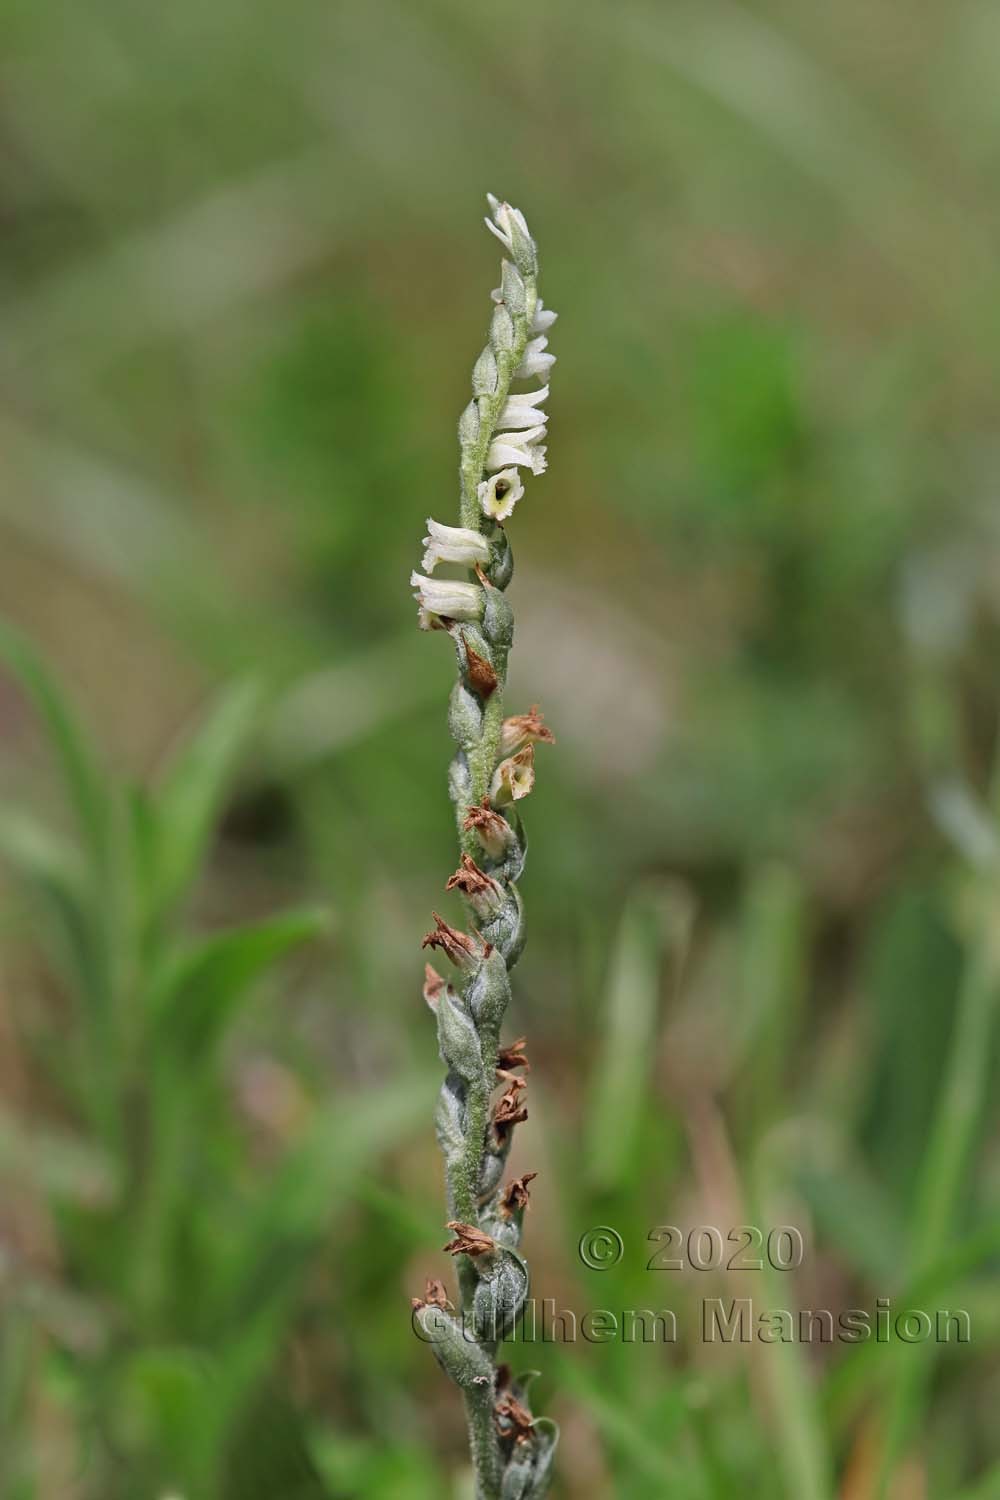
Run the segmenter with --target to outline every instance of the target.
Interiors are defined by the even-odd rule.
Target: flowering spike
[[[527,1268],[517,1252],[533,1172],[501,1184],[515,1126],[527,1118],[524,1038],[502,1047],[499,1034],[510,997],[510,973],[524,945],[522,906],[515,882],[524,866],[525,847],[521,821],[512,806],[528,795],[534,782],[533,745],[554,741],[537,708],[505,719],[502,711],[514,617],[505,594],[514,564],[504,525],[524,496],[526,479],[546,469],[548,384],[523,392],[511,388],[516,380],[546,377],[554,362],[546,336],[556,317],[538,298],[536,248],[522,212],[490,194],[487,227],[505,248],[485,346],[474,363],[471,399],[459,419],[461,510],[455,527],[428,518],[422,572],[411,575],[424,628],[448,630],[456,650],[458,678],[450,696],[448,725],[457,748],[449,769],[449,790],[458,819],[462,858],[446,889],[460,892],[481,931],[462,932],[437,915],[423,946],[441,950],[459,972],[451,985],[427,964],[423,995],[436,1016],[439,1047],[447,1069],[435,1112],[436,1133],[444,1156],[452,1238],[444,1249],[463,1260],[461,1317],[453,1316],[442,1284],[429,1281],[425,1296],[414,1300],[414,1322],[422,1337],[434,1338],[436,1359],[463,1392],[469,1421],[477,1500],[539,1500],[547,1487],[555,1445],[552,1424],[531,1416],[524,1383],[498,1381],[494,1353],[498,1340],[507,1336],[528,1292]],[[439,562],[469,569],[463,581],[432,577]]]

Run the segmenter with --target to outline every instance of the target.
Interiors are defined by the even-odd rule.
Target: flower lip
[[[477,494],[481,509],[485,515],[498,522],[505,520],[512,514],[517,503],[523,497],[524,489],[517,467],[506,467],[478,485]]]

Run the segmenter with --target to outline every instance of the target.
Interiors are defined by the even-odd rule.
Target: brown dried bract
[[[530,1196],[528,1184],[539,1175],[535,1172],[528,1172],[508,1183],[500,1199],[500,1209],[508,1218],[516,1212],[525,1210],[529,1203]]]
[[[491,663],[481,655],[466,641],[465,646],[469,680],[473,690],[481,699],[488,699],[498,687],[498,677]]]
[[[433,967],[430,963],[425,963],[423,997],[426,1003],[432,1010],[436,1010],[441,992],[446,986],[446,980]]]
[[[454,1232],[455,1238],[443,1247],[444,1251],[453,1255],[464,1254],[474,1257],[494,1252],[496,1246],[495,1241],[488,1235],[477,1227],[456,1221],[449,1221],[446,1227]]]
[[[512,1393],[506,1393],[494,1406],[498,1431],[503,1436],[514,1436],[517,1442],[526,1439],[533,1429],[533,1419],[530,1413]]]
[[[487,950],[481,939],[452,928],[438,913],[432,912],[435,922],[435,930],[425,935],[421,947],[435,947],[441,949],[451,961],[460,967],[471,968],[484,956]]]
[[[526,1037],[520,1037],[507,1047],[501,1048],[497,1058],[497,1070],[501,1075],[505,1075],[511,1070],[518,1067],[523,1067],[526,1071],[530,1071],[530,1064],[525,1053]]]
[[[447,880],[445,891],[459,890],[470,899],[485,896],[491,897],[499,902],[503,897],[503,892],[497,881],[480,869],[468,854],[462,854],[460,868]]]

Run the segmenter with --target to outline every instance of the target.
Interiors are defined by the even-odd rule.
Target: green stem
[[[476,1480],[476,1500],[499,1500],[502,1482],[502,1461],[497,1439],[494,1412],[494,1393],[492,1388],[476,1389],[467,1388],[463,1391],[468,1427],[470,1448]]]

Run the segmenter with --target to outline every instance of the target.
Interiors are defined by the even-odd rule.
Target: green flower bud
[[[497,352],[507,352],[513,349],[515,340],[515,331],[512,317],[505,305],[501,304],[494,308],[489,335],[491,347]]]
[[[481,423],[479,411],[475,401],[470,401],[464,409],[460,417],[458,429],[460,446],[464,449],[473,446],[477,441],[480,433]]]
[[[445,988],[440,994],[437,1012],[439,1044],[442,1060],[469,1084],[482,1077],[483,1063],[479,1037],[472,1020],[458,996],[449,988]]]
[[[460,1322],[444,1309],[431,1302],[413,1309],[412,1325],[419,1338],[431,1345],[434,1355],[445,1372],[461,1389],[492,1388],[495,1370],[489,1357]]]
[[[478,742],[482,732],[483,709],[480,700],[459,680],[454,685],[450,696],[448,716],[449,731],[454,739],[463,749],[468,750]]]
[[[475,397],[495,395],[499,378],[496,358],[492,349],[488,344],[480,354],[473,369],[472,380],[472,387]]]

